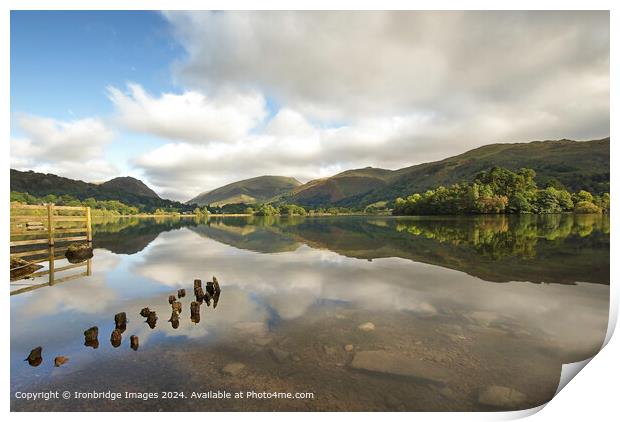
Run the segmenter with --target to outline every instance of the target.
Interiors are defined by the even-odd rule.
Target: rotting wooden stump
[[[200,322],[200,303],[195,301],[191,303],[190,307],[190,311],[191,315],[190,317],[192,322],[196,323]]]
[[[170,295],[168,299],[169,303],[169,304],[173,304],[177,300],[175,296],[174,295]]]
[[[130,347],[135,351],[137,351],[139,347],[139,340],[138,336],[134,335],[133,335],[131,336],[130,337]]]
[[[213,296],[215,292],[214,283],[212,282],[206,282],[205,289],[206,292],[211,296]]]
[[[172,304],[172,309],[173,311],[178,313],[179,315],[182,311],[182,307],[181,302],[175,302],[173,303]]]
[[[152,330],[153,328],[154,330],[158,318],[155,311],[152,311],[148,314],[146,322]]]
[[[127,317],[125,312],[121,312],[116,314],[114,318],[115,322],[115,327],[120,330],[124,331],[126,328],[127,321]]]
[[[170,318],[169,321],[170,322],[173,329],[177,329],[179,326],[179,314],[175,311],[173,310]]]
[[[95,349],[97,349],[99,345],[98,338],[98,327],[95,326],[88,329],[84,332],[85,340],[84,345],[87,347],[91,347]]]
[[[196,299],[196,301],[201,302],[204,300],[204,292],[201,286],[196,288],[196,287],[194,288],[194,292]]]
[[[140,314],[141,316],[147,318],[150,313],[151,312],[149,308],[147,307],[141,309]]]
[[[112,346],[116,348],[119,347],[122,341],[122,334],[120,330],[116,329],[115,328],[112,332],[110,340]]]
[[[179,289],[177,293],[178,298],[180,298],[185,297],[186,293],[185,289]]]
[[[39,366],[42,362],[42,360],[43,360],[41,355],[42,351],[42,348],[43,347],[39,346],[31,350],[28,356],[25,360],[28,361],[29,365],[35,367]]]

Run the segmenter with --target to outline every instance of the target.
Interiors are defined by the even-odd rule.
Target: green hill
[[[132,177],[117,177],[101,184],[103,188],[111,190],[123,191],[133,195],[161,199],[156,193],[140,180]]]
[[[10,169],[10,181],[11,191],[23,192],[38,197],[43,197],[47,195],[53,195],[57,196],[68,195],[83,201],[88,198],[94,198],[98,200],[117,200],[128,205],[137,206],[146,211],[153,211],[157,208],[168,208],[172,207],[180,209],[189,208],[178,202],[160,198],[157,194],[141,181],[130,177],[121,177],[99,184],[90,183],[58,176],[53,174],[47,174],[30,171],[21,171]]]
[[[273,176],[261,176],[254,178],[243,180],[226,185],[211,191],[205,192],[186,202],[188,204],[219,206],[240,203],[250,204],[267,201],[277,196],[289,192],[302,183],[291,177]]]
[[[524,167],[533,169],[537,172],[536,180],[539,186],[550,184],[561,185],[572,191],[584,189],[594,193],[609,192],[610,156],[610,138],[600,140],[586,141],[561,140],[557,141],[539,141],[527,143],[495,144],[485,146],[440,161],[416,165],[393,171],[384,169],[370,168],[347,171],[328,178],[314,180],[298,187],[288,195],[280,198],[280,201],[308,206],[324,206],[329,205],[350,207],[370,204],[382,200],[391,200],[442,185],[448,185],[463,181],[471,181],[479,172],[498,166],[514,171]]]

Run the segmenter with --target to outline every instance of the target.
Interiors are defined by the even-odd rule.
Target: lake
[[[563,215],[541,216],[427,217],[358,216],[289,218],[223,217],[198,220],[182,218],[122,218],[95,221],[90,275],[11,296],[11,410],[177,410],[331,410],[335,411],[388,410],[463,411],[531,408],[551,399],[558,385],[562,364],[586,359],[599,351],[608,328],[610,219],[605,215]],[[198,320],[189,316],[195,278],[205,283],[215,275],[222,289],[217,306],[201,304]],[[70,399],[28,400],[15,397],[15,392],[70,391]],[[126,312],[129,321],[118,348],[110,343],[115,313]],[[178,326],[172,320],[168,296],[186,288]],[[98,326],[98,348],[85,346],[84,330]],[[37,345],[43,347],[43,362],[34,367],[24,360]],[[139,314],[147,306],[159,316],[152,329]],[[70,358],[63,366],[54,367],[54,357],[61,355]],[[129,336],[139,336],[139,349],[131,350]],[[74,393],[90,393],[89,398],[75,398]],[[13,282],[13,292],[23,283]],[[216,398],[229,392],[231,398]]]

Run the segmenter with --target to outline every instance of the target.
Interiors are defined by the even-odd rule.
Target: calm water
[[[502,404],[509,408],[528,408],[550,400],[557,387],[562,364],[585,359],[600,350],[607,326],[609,298],[609,220],[606,216],[557,216],[430,218],[358,217],[304,218],[213,218],[201,221],[186,219],[121,219],[96,222],[91,275],[11,296],[11,392],[47,391],[160,393],[171,391],[184,393],[218,391],[313,393],[311,399],[92,399],[12,400],[12,410],[493,410],[479,394],[493,384],[520,391]],[[210,280],[215,274],[223,290],[216,310],[202,303],[199,323],[190,321],[194,279]],[[187,290],[178,328],[171,326],[168,296],[183,287]],[[120,348],[111,346],[110,337],[117,312],[126,312],[129,320]],[[99,327],[99,348],[85,347],[83,331],[92,326]],[[33,368],[24,359],[34,347],[43,346],[43,363]],[[144,306],[157,311],[158,322],[152,330],[139,313]],[[140,346],[136,352],[129,347],[129,335],[139,335]],[[70,360],[56,369],[52,360],[62,354]]]

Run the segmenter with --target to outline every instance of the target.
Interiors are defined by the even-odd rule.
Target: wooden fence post
[[[54,244],[54,225],[53,212],[54,212],[53,208],[53,204],[47,204],[48,222],[48,243],[50,247],[55,245]]]
[[[86,214],[87,234],[87,242],[92,242],[92,235],[91,220],[91,216],[90,207],[86,207]]]
[[[49,247],[49,273],[48,277],[49,283],[50,286],[54,285],[55,279],[55,249],[53,245]]]

